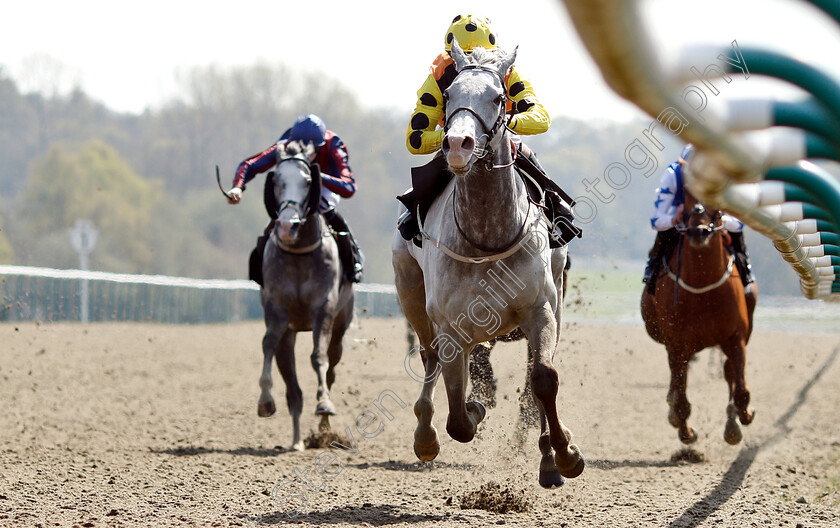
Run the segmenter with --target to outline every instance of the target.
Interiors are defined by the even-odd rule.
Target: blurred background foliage
[[[179,78],[180,96],[141,114],[116,113],[78,89],[64,93],[48,89],[26,94],[0,69],[0,263],[74,269],[79,264],[67,232],[79,218],[92,221],[101,233],[90,259],[91,269],[116,272],[161,274],[203,278],[247,278],[247,257],[268,218],[262,205],[262,176],[252,181],[240,206],[228,206],[215,185],[215,165],[220,167],[224,186],[229,186],[239,161],[270,146],[299,114],[316,113],[346,142],[359,191],[339,205],[367,256],[366,282],[392,283],[390,247],[399,208],[395,197],[410,185],[409,167],[425,163],[427,156],[410,156],[405,147],[405,132],[409,117],[361,104],[340,81],[323,75],[294,71],[284,66],[260,64],[234,68],[203,67],[189,70]],[[586,195],[597,205],[597,215],[583,227],[585,236],[570,245],[575,266],[612,268],[641,275],[648,249],[655,238],[648,224],[661,171],[678,155],[681,143],[670,137],[656,173],[648,177],[634,170],[626,187],[613,191],[604,182],[604,169],[614,162],[623,162],[624,149],[645,131],[649,122],[587,122],[562,117],[562,108],[556,108],[549,133],[525,138],[553,179],[573,196]],[[749,231],[747,239],[763,293],[798,295],[798,281],[767,239]],[[585,189],[596,181],[604,202]]]

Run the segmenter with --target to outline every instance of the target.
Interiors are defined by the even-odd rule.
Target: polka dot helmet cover
[[[445,48],[447,52],[451,50],[453,40],[457,40],[462,49],[466,51],[470,51],[475,47],[483,47],[487,49],[492,49],[497,48],[497,42],[496,35],[490,30],[490,21],[486,18],[470,15],[458,15],[453,20],[451,25],[447,31],[445,37]]]

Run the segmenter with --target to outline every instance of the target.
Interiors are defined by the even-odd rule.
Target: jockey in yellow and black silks
[[[463,16],[459,15],[454,20],[445,37],[445,51],[436,58],[431,66],[429,75],[418,92],[418,101],[407,132],[407,147],[412,154],[428,154],[437,151],[441,146],[444,134],[442,123],[445,111],[442,95],[456,77],[454,62],[448,54],[455,38],[463,50],[469,52],[475,47],[483,47],[489,49],[497,49],[496,37],[492,32],[486,19],[470,15]],[[514,65],[505,78],[508,98],[507,111],[510,117],[507,127],[519,135],[530,135],[546,132],[550,126],[550,118],[546,110],[536,97],[529,81],[521,76]]]
[[[444,136],[443,120],[445,113],[444,92],[451,85],[457,74],[455,64],[449,53],[455,40],[464,51],[470,53],[476,46],[494,50],[498,47],[497,39],[486,18],[472,15],[458,15],[453,20],[444,37],[444,50],[432,63],[429,74],[417,94],[417,103],[408,127],[406,141],[408,150],[413,154],[430,154],[440,150]],[[514,138],[518,151],[516,164],[518,169],[527,172],[547,191],[547,196],[555,205],[551,210],[564,209],[571,217],[569,210],[571,199],[564,200],[559,197],[565,195],[545,174],[533,151],[519,140],[518,135],[532,135],[547,132],[551,122],[549,114],[537,98],[530,82],[519,73],[513,65],[505,77],[507,96],[507,128],[516,134]],[[399,229],[404,238],[411,239],[417,236],[419,229],[413,211],[409,211],[400,218]],[[580,236],[576,227],[574,232],[565,234],[564,244],[573,236]],[[421,197],[421,199],[432,199],[435,197]]]

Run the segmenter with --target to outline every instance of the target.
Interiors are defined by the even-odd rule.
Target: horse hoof
[[[742,439],[742,434],[741,430],[736,421],[733,419],[731,420],[727,420],[724,433],[724,438],[727,443],[731,445],[737,445]]]
[[[478,415],[475,424],[478,425],[485,418],[486,414],[486,408],[481,402],[477,401],[471,401],[466,403],[466,408],[468,413],[474,416]]]
[[[739,414],[739,418],[742,425],[747,425],[751,424],[754,418],[755,414],[755,410],[752,408],[747,408],[746,410],[742,410]]]
[[[542,456],[539,469],[539,483],[542,488],[550,489],[562,486],[565,482],[565,478],[560,473],[555,463],[554,457],[550,454]]]
[[[539,482],[540,486],[546,489],[551,489],[560,487],[565,484],[565,479],[556,467],[551,470],[547,471],[540,470],[539,475]]]
[[[565,464],[561,463],[559,452],[555,454],[554,460],[559,472],[563,477],[570,478],[574,478],[580,475],[583,471],[585,467],[585,460],[576,444],[570,444],[568,449],[567,460],[571,460],[569,464]]]
[[[427,462],[435,459],[439,453],[440,449],[440,443],[436,440],[429,444],[422,444],[416,441],[414,444],[414,450],[415,454],[419,460]]]
[[[695,431],[690,427],[686,426],[685,429],[680,429],[679,434],[679,438],[682,443],[687,444],[691,444],[697,441],[697,435]]]
[[[258,403],[258,407],[257,412],[258,412],[258,416],[263,417],[269,417],[275,414],[276,408],[274,401],[264,402]]]
[[[301,440],[297,442],[292,444],[291,449],[294,451],[302,451],[306,448],[305,447],[303,440]]]
[[[330,400],[323,400],[318,402],[315,412],[316,415],[336,415],[337,413],[333,404]]]

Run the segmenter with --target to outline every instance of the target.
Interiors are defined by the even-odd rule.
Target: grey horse
[[[425,371],[421,392],[414,409],[418,422],[414,435],[414,451],[420,460],[434,460],[440,449],[437,431],[432,423],[434,390],[439,374],[443,375],[449,407],[446,429],[453,440],[471,442],[486,412],[481,402],[466,401],[469,351],[477,344],[520,327],[527,338],[534,362],[530,379],[541,421],[539,484],[550,489],[581,473],[586,465],[578,447],[571,442],[571,433],[559,420],[556,404],[560,376],[552,363],[561,327],[563,269],[566,261],[566,248],[549,249],[548,222],[527,193],[526,184],[514,171],[512,136],[504,125],[506,116],[505,77],[517,54],[476,48],[468,56],[455,42],[451,52],[458,74],[444,95],[446,101],[445,130],[442,151],[448,170],[455,176],[431,206],[424,220],[417,211],[423,239],[422,248],[395,233],[392,246],[396,288],[402,309],[419,340]]]
[[[354,295],[352,283],[343,279],[337,245],[323,217],[317,212],[321,194],[321,180],[317,164],[309,165],[315,154],[313,145],[291,142],[278,146],[278,161],[265,193],[273,192],[274,201],[277,205],[276,218],[264,252],[263,269],[264,284],[261,293],[266,329],[262,344],[264,357],[263,369],[259,382],[261,392],[258,403],[258,416],[271,416],[276,410],[271,391],[272,385],[271,368],[274,357],[286,386],[286,398],[293,425],[292,449],[303,450],[300,422],[303,405],[302,393],[297,380],[294,353],[297,332],[312,331],[313,347],[310,359],[318,380],[316,415],[321,415],[320,430],[329,429],[329,416],[337,413],[328,393],[335,379],[335,368],[342,355],[342,339],[352,320]]]

